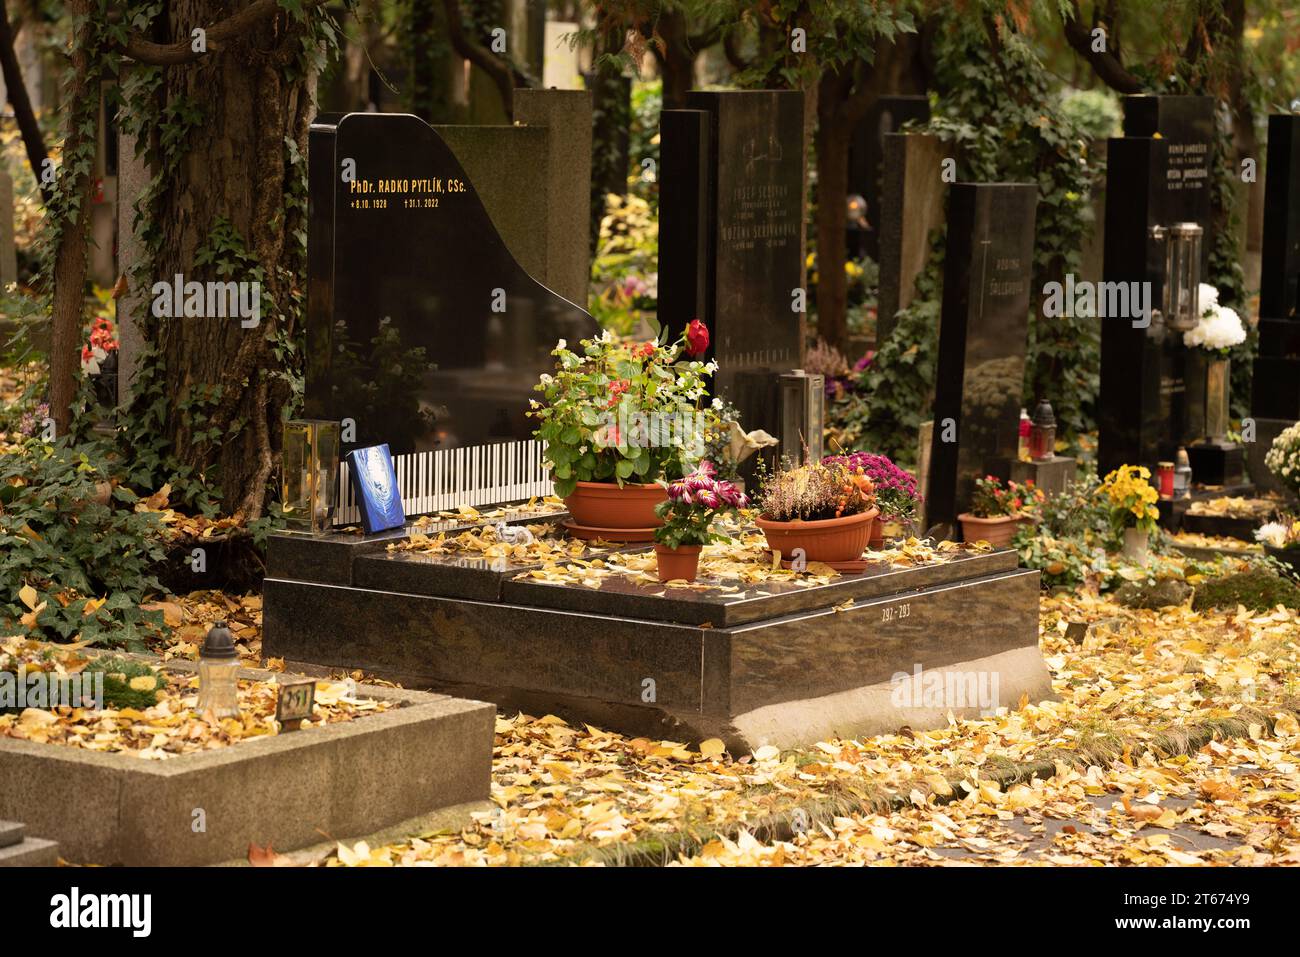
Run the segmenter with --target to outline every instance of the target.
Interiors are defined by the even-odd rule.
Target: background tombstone
[[[886,177],[890,174],[890,165],[886,160],[885,139],[908,121],[928,121],[930,117],[929,98],[925,95],[883,95],[878,97],[855,128],[850,142],[848,192],[862,196],[866,201],[867,228],[851,234],[849,248],[851,256],[858,257],[865,254],[879,261],[882,217],[882,171]]]
[[[974,479],[990,473],[1006,480],[1018,455],[1018,423],[1027,344],[1037,198],[1036,184],[956,183],[950,192],[933,434],[930,457],[926,521],[931,524],[955,524],[957,516],[968,508]]]
[[[914,295],[916,278],[924,269],[929,257],[932,231],[942,226],[947,185],[941,175],[945,148],[938,138],[930,134],[888,133],[884,135],[884,155],[878,231],[879,283],[876,336],[877,348],[886,341],[896,323],[896,313],[910,304]]]
[[[736,404],[746,429],[779,430],[777,375],[801,365],[801,314],[794,309],[794,296],[803,286],[802,241],[803,217],[803,95],[796,91],[693,92],[688,95],[688,110],[661,113],[660,261],[659,266],[660,320],[673,336],[695,317],[709,326],[712,354],[720,364],[715,390]]]
[[[529,273],[572,302],[586,305],[590,268],[590,248],[587,238],[591,173],[592,105],[590,92],[583,90],[519,90],[514,95],[516,126],[435,126],[456,155],[475,185],[492,221],[517,260]]]
[[[549,484],[526,412],[538,376],[554,367],[550,352],[559,338],[575,341],[597,332],[596,324],[585,311],[546,288],[521,267],[500,237],[464,168],[436,131],[415,116],[395,114],[356,113],[319,119],[309,133],[309,200],[306,413],[308,417],[355,421],[354,441],[344,434],[344,449],[387,442],[392,450],[408,516],[458,505],[508,501],[546,492]],[[346,182],[341,174],[346,159],[355,163],[355,177]],[[345,496],[338,520],[351,521]]]
[[[589,222],[592,155],[592,94],[586,90],[553,90],[519,89],[514,92],[514,113],[516,124],[548,128],[550,174],[546,223],[547,265],[542,277],[545,284],[572,302],[586,305],[591,267],[591,253],[587,233]],[[528,179],[520,178],[513,191],[516,195]]]
[[[1280,490],[1282,486],[1264,464],[1264,458],[1276,434],[1300,419],[1300,114],[1276,114],[1269,116],[1268,129],[1264,221],[1261,266],[1259,352],[1253,370],[1251,414],[1256,424],[1256,440],[1247,446],[1251,479],[1262,488]]]
[[[1152,239],[1151,227],[1191,221],[1202,226],[1202,276],[1213,244],[1209,183],[1215,104],[1211,97],[1183,96],[1124,96],[1124,136],[1108,140],[1104,266],[1105,283],[1150,283],[1150,308],[1160,310],[1164,287],[1165,244]],[[1147,466],[1154,476],[1159,460],[1174,460],[1177,449],[1203,436],[1205,356],[1182,345],[1182,335],[1153,316],[1149,328],[1134,328],[1132,316],[1101,316],[1101,382],[1098,411],[1099,429],[1098,470],[1103,475],[1123,464]]]

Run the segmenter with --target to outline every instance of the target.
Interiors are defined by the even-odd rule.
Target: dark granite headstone
[[[1210,159],[1214,129],[1214,101],[1208,97],[1164,96],[1124,97],[1124,136],[1108,140],[1104,266],[1105,283],[1150,283],[1149,307],[1158,311],[1163,300],[1165,245],[1151,237],[1151,227],[1191,221],[1202,226],[1202,271],[1213,243],[1210,204]],[[1173,460],[1178,448],[1201,438],[1204,430],[1205,353],[1184,347],[1181,333],[1166,328],[1157,315],[1146,328],[1135,327],[1132,315],[1100,317],[1102,341],[1098,468],[1103,475],[1123,464],[1144,465],[1155,474],[1158,461]]]
[[[1297,420],[1300,416],[1300,115],[1280,114],[1270,116],[1268,130],[1260,305],[1260,356],[1255,362],[1251,413],[1258,417]]]
[[[660,206],[660,320],[674,336],[693,318],[699,318],[710,328],[711,350],[720,366],[714,387],[738,406],[747,429],[763,428],[775,434],[779,425],[777,375],[800,365],[800,316],[792,309],[794,291],[802,286],[801,237],[803,218],[803,95],[796,91],[695,92],[688,96],[688,110],[662,113],[661,162],[664,167]],[[703,126],[695,114],[699,111],[707,117]]]
[[[865,213],[868,225],[861,233],[862,250],[874,259],[880,259],[880,238],[882,203],[882,174],[885,158],[884,136],[896,132],[905,123],[911,121],[927,122],[930,117],[929,98],[924,95],[885,95],[877,98],[854,130],[850,146],[848,192],[862,196],[866,201]]]
[[[1265,205],[1261,267],[1260,316],[1269,319],[1300,319],[1300,114],[1274,114],[1269,116],[1265,176]]]
[[[968,506],[975,479],[990,473],[1007,480],[1018,453],[1018,426],[1027,342],[1038,187],[1032,184],[956,183],[950,189],[933,437],[932,441],[927,516],[929,524],[951,524]]]
[[[306,408],[312,417],[356,422],[355,447],[387,442],[395,456],[408,515],[427,511],[416,499],[477,489],[520,489],[536,478],[541,457],[537,449],[475,453],[483,447],[530,440],[534,422],[524,416],[539,374],[554,367],[550,352],[559,338],[575,341],[598,330],[588,313],[539,284],[511,257],[460,163],[438,134],[420,119],[409,115],[360,113],[321,119],[310,129]],[[401,459],[408,454],[463,450],[461,460]]]
[[[1284,488],[1263,462],[1274,437],[1300,418],[1300,114],[1276,114],[1269,116],[1266,165],[1259,327],[1259,353],[1253,364],[1251,416],[1256,420],[1256,438],[1247,450],[1251,480],[1263,490],[1280,490]]]

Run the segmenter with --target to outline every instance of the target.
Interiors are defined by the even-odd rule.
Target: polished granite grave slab
[[[597,614],[618,615],[701,626],[726,627],[799,612],[832,607],[847,601],[869,600],[1017,568],[1016,553],[1005,550],[993,553],[961,555],[939,563],[899,569],[882,560],[870,564],[861,574],[842,575],[823,584],[800,584],[787,580],[771,580],[745,588],[733,580],[702,574],[693,587],[671,586],[622,575],[603,576],[597,588],[515,576],[506,583],[501,597],[512,603]]]
[[[356,552],[347,585],[267,576],[264,598],[264,652],[299,665],[362,670],[413,686],[478,696],[508,710],[549,711],[629,733],[692,741],[721,736],[733,748],[806,745],[828,736],[941,726],[950,710],[957,714],[1051,696],[1050,681],[1038,647],[1038,572],[1017,570],[1014,553],[961,554],[946,561],[906,568],[877,567],[805,588],[771,580],[757,587],[719,581],[698,589],[661,586],[610,573],[593,589],[572,580],[552,585],[530,579],[526,568],[501,569],[449,556],[394,558],[384,549]],[[899,704],[897,681],[916,672],[991,677],[997,702],[927,706]]]
[[[502,599],[504,587],[517,576],[544,566],[545,561],[523,561],[471,553],[441,554],[410,550],[391,550],[386,546],[383,552],[357,555],[351,582],[359,587],[413,594],[495,601]],[[589,559],[605,556],[624,547],[591,543],[584,544],[583,557]],[[518,522],[535,529],[539,526],[531,522]],[[466,529],[455,529],[448,534],[456,534]],[[555,523],[544,523],[551,529]]]
[[[283,532],[271,536],[267,559],[267,576],[326,584],[352,584],[355,559],[363,556],[384,554],[389,545],[405,540],[414,532],[432,536],[440,532],[456,533],[501,521],[511,525],[560,520],[568,514],[520,508],[511,510],[509,515],[473,521],[463,517],[449,518],[428,516],[402,527],[366,535],[359,528],[337,530],[322,534]]]

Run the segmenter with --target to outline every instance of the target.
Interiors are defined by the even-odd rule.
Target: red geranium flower
[[[686,344],[687,352],[693,356],[699,356],[707,350],[710,341],[708,329],[699,319],[693,319],[686,328]]]

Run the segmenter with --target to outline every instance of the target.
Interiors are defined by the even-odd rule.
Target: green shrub
[[[163,627],[161,613],[141,611],[139,605],[149,591],[160,588],[149,571],[164,558],[158,513],[133,511],[138,497],[128,489],[113,484],[114,473],[103,453],[94,445],[70,446],[64,438],[50,445],[29,439],[18,452],[0,456],[0,623],[7,631],[50,640],[82,640],[140,647],[147,629]]]

